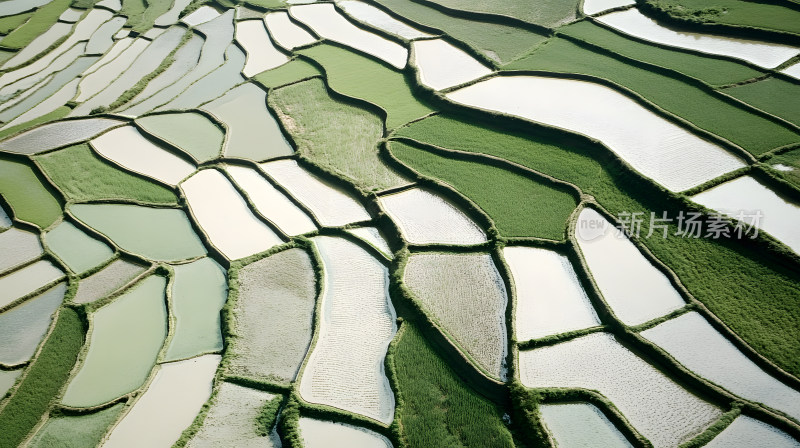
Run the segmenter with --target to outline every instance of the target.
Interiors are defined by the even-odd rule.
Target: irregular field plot
[[[763,110],[800,126],[800,107],[795,100],[800,94],[800,85],[776,78],[769,78],[756,82],[725,89],[725,93]]]
[[[325,404],[366,416],[387,424],[393,420],[395,399],[384,371],[384,360],[387,348],[397,329],[394,310],[388,296],[388,271],[383,265],[358,246],[344,239],[322,236],[313,239],[322,259],[325,283],[320,310],[318,336],[303,372],[300,385],[300,395],[309,402]]]
[[[584,81],[528,76],[514,76],[493,78],[448,94],[448,98],[465,105],[502,112],[578,132],[600,140],[636,170],[673,191],[681,191],[701,184],[725,173],[744,166],[740,159],[717,145],[702,139],[656,114],[628,97],[608,87]],[[637,133],[629,132],[631,124],[637,127]]]
[[[87,225],[106,235],[124,250],[139,254],[154,260],[175,261],[205,255],[206,251],[201,241],[194,232],[184,212],[179,209],[155,208],[123,204],[75,204],[68,208],[72,214]]]
[[[647,259],[627,237],[618,237],[616,229],[598,213],[592,209],[586,208],[581,211],[576,226],[576,239],[591,275],[611,309],[627,325],[636,325],[661,316],[684,306],[685,302],[666,276]],[[592,226],[599,226],[600,230],[594,231]]]
[[[124,121],[106,118],[89,118],[63,121],[43,125],[0,142],[0,151],[24,154],[34,154],[86,141],[116,126],[123,125]]]
[[[136,401],[131,409],[111,432],[102,447],[106,448],[137,446],[170,446],[178,440],[183,430],[190,425],[201,408],[211,395],[213,378],[221,358],[217,355],[206,355],[201,357],[161,365],[144,394]]]
[[[722,414],[719,409],[695,396],[618,343],[612,334],[596,333],[555,345],[529,351],[520,352],[520,378],[523,384],[530,387],[584,388],[598,391],[612,402],[636,429],[651,441],[655,447],[674,446],[686,441],[701,432]]]
[[[236,39],[244,47],[247,52],[247,61],[244,68],[243,73],[246,77],[251,77],[265,70],[271,69],[281,65],[290,59],[274,47],[266,31],[264,22],[260,20],[249,20],[236,23]]]
[[[37,258],[44,252],[38,236],[34,233],[16,228],[10,228],[0,233],[0,260],[0,274],[10,269],[23,264]]]
[[[89,303],[104,297],[120,288],[145,271],[146,267],[123,259],[117,259],[99,271],[79,281],[78,288],[72,301],[76,303]]]
[[[58,201],[49,190],[44,187],[37,177],[34,170],[28,165],[23,163],[0,158],[0,170],[3,174],[0,178],[0,193],[6,201],[10,204],[15,218],[32,223],[42,228],[46,228],[54,222],[61,213],[61,207]]]
[[[64,273],[49,261],[45,260],[40,260],[23,268],[0,277],[0,308],[5,307],[19,298],[63,277]]]
[[[270,97],[270,102],[275,108],[288,131],[293,135],[299,153],[328,169],[343,175],[355,183],[369,190],[378,190],[404,185],[409,182],[385,165],[378,155],[377,144],[383,133],[383,124],[381,119],[375,114],[333,98],[329,95],[323,82],[316,78],[274,90]]]
[[[114,251],[104,243],[88,235],[70,222],[64,221],[45,234],[44,240],[50,250],[58,256],[73,272],[80,273],[95,267],[110,259],[114,255]]]
[[[435,90],[439,90],[468,82],[491,73],[493,71],[462,50],[441,39],[414,41],[412,45],[413,59],[412,63],[418,70],[420,80],[422,84]]]
[[[61,304],[67,289],[66,283],[61,283],[37,296],[28,300],[17,306],[0,314],[0,363],[7,365],[15,365],[28,361],[34,353],[40,342],[50,326],[55,312]]]
[[[308,254],[301,249],[290,249],[250,264],[238,270],[238,294],[233,311],[232,337],[228,347],[228,373],[235,375],[282,382],[294,381],[312,338],[314,313],[317,295],[315,273]]]
[[[299,420],[299,428],[305,447],[310,448],[321,448],[333,446],[356,446],[366,448],[391,448],[392,444],[387,438],[373,431],[346,424],[313,419],[302,416]]]
[[[778,448],[795,448],[800,447],[800,443],[788,434],[772,426],[760,421],[744,415],[740,415],[731,424],[705,446],[709,448],[746,448],[760,445]]]
[[[625,448],[633,446],[627,440],[605,416],[602,412],[593,405],[588,403],[566,403],[564,404],[544,404],[539,407],[542,417],[542,421],[559,447],[587,447],[596,446]]]
[[[504,379],[506,372],[507,337],[505,321],[505,313],[508,300],[503,280],[496,268],[490,255],[486,254],[414,254],[409,259],[404,272],[404,283],[432,316],[467,354],[484,370],[494,377]]]
[[[522,341],[586,328],[601,324],[568,258],[554,251],[539,248],[506,246],[503,250],[504,258],[509,266],[516,291],[515,326],[517,340]]]
[[[273,394],[244,387],[224,381],[219,388],[212,405],[199,431],[186,446],[190,447],[233,446],[240,448],[273,448],[281,446],[280,442],[272,437],[268,438],[257,432],[257,420],[266,403],[277,397]],[[271,428],[263,428],[265,432]]]
[[[411,39],[423,37],[429,37],[432,35],[418,30],[393,17],[382,10],[366,2],[354,0],[345,0],[337,2],[337,6],[343,9],[348,16],[377,28],[406,39]]]
[[[65,405],[76,407],[87,407],[99,405],[137,389],[146,381],[167,334],[167,315],[165,299],[166,278],[154,275],[145,279],[106,306],[93,313],[91,317],[92,325],[88,351],[82,364],[70,383],[62,400]]]
[[[85,415],[52,417],[48,419],[44,426],[36,433],[29,446],[33,448],[47,448],[51,447],[74,448],[80,448],[96,446],[100,443],[109,426],[114,423],[122,412],[125,405],[121,403],[109,408]]]
[[[288,13],[280,11],[267,14],[264,18],[268,30],[271,36],[278,45],[287,49],[292,49],[315,42],[316,38],[290,20]]]
[[[449,201],[429,191],[418,188],[408,190],[380,197],[380,203],[387,213],[398,226],[405,239],[411,244],[458,244],[465,245],[482,243],[486,241],[486,235],[466,214]]]
[[[203,258],[188,264],[173,266],[174,274],[171,295],[171,305],[175,319],[172,338],[165,356],[167,361],[191,357],[205,353],[220,351],[223,347],[221,331],[220,312],[227,298],[227,285],[225,273],[217,263],[209,258]]]
[[[220,154],[225,134],[217,125],[201,114],[194,112],[184,113],[156,114],[136,119],[136,124],[147,132],[160,138],[189,154],[200,163],[218,157]]]
[[[644,337],[658,345],[688,369],[705,378],[744,398],[761,403],[783,412],[800,421],[800,393],[768,374],[749,359],[721,334],[714,329],[701,315],[695,312],[691,312],[665,322],[641,333]]]

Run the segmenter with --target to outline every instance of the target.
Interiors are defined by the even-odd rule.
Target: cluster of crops
[[[3,0],[0,11],[0,448],[128,446],[414,447],[687,446],[800,446],[800,108],[800,30],[796,3],[721,0],[710,6],[696,0],[561,0],[532,5],[516,0],[319,0]],[[687,235],[687,213],[716,234]],[[642,216],[640,231],[616,232],[636,216]],[[743,212],[764,218],[746,223]],[[756,232],[737,238],[743,225]]]

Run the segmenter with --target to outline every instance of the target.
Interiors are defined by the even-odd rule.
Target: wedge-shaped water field
[[[429,149],[421,149],[394,140],[389,147],[391,153],[403,163],[423,175],[445,182],[470,199],[492,219],[500,234],[506,237],[536,237],[557,240],[564,240],[568,219],[577,205],[575,194],[562,185],[554,184],[543,178],[502,168],[485,163],[463,159],[458,156]]]
[[[171,293],[171,309],[174,315],[173,334],[165,355],[167,361],[192,357],[206,353],[217,352],[223,348],[221,331],[220,312],[227,298],[227,284],[225,272],[216,262],[209,258],[204,258],[190,263],[173,266],[174,274]]]
[[[85,118],[87,119],[67,120],[43,125],[0,142],[0,151],[24,154],[34,154],[86,141],[116,126],[122,125],[125,121],[107,118]]]
[[[125,405],[121,403],[90,414],[80,415],[66,415],[48,418],[47,422],[38,430],[28,446],[32,448],[45,448],[52,447],[77,448],[98,446],[109,426],[116,422],[122,412]]]
[[[324,68],[326,75],[326,82],[330,88],[339,93],[375,104],[386,112],[386,127],[392,129],[433,112],[431,108],[415,97],[409,84],[402,72],[395,70],[368,57],[333,45],[322,44],[297,51],[302,55],[310,57]]]
[[[409,259],[403,275],[404,283],[430,315],[482,370],[494,377],[504,380],[506,376],[507,334],[505,316],[508,300],[504,282],[496,268],[491,256],[487,254],[413,254]]]
[[[76,273],[81,273],[97,266],[108,260],[114,255],[114,251],[106,244],[90,236],[70,222],[65,221],[45,233],[44,240],[50,250],[67,265],[69,269]]]
[[[124,126],[110,131],[92,140],[90,144],[99,154],[127,169],[170,185],[175,185],[195,171],[194,165],[161,147],[146,138],[133,126]]]
[[[7,365],[16,365],[28,361],[34,353],[37,347],[50,326],[55,312],[61,303],[67,290],[66,284],[62,282],[41,294],[24,302],[17,306],[0,314],[0,356],[0,363]]]
[[[122,259],[117,259],[90,276],[79,280],[77,291],[72,299],[73,302],[81,304],[85,303],[89,303],[107,296],[125,285],[144,272],[146,267],[136,263]]]
[[[267,14],[264,18],[265,23],[270,34],[276,43],[282,47],[291,50],[297,47],[310,44],[316,41],[316,38],[307,31],[293,22],[286,12],[280,11]]]
[[[422,84],[435,90],[439,90],[465,83],[489,74],[493,71],[462,50],[441,39],[421,40],[412,42],[412,63],[418,70],[420,80]]]
[[[286,55],[275,48],[266,31],[264,22],[260,20],[249,20],[236,22],[236,39],[245,49],[247,53],[247,61],[244,67],[243,74],[249,78],[263,71],[277,67],[289,61],[289,59]]]
[[[0,193],[10,206],[14,217],[20,220],[30,222],[42,228],[50,226],[61,214],[61,206],[59,202],[47,188],[43,185],[33,169],[25,163],[0,158],[0,171],[2,175],[0,179]]]
[[[135,123],[146,132],[155,136],[182,150],[191,156],[198,162],[204,162],[220,156],[225,133],[216,124],[200,113],[193,112],[179,113],[156,114],[138,118]]]
[[[76,407],[89,407],[99,405],[136,390],[145,382],[167,335],[167,317],[165,291],[167,282],[164,277],[152,275],[139,283],[107,305],[92,313],[89,345],[84,360],[69,384],[62,400],[65,405]]]
[[[346,424],[314,419],[306,417],[300,417],[298,426],[304,446],[308,448],[321,448],[333,446],[347,446],[369,448],[390,448],[393,446],[387,438],[373,431]]]
[[[626,236],[620,234],[618,230],[602,216],[591,208],[583,208],[576,223],[575,237],[591,275],[611,309],[621,321],[629,325],[637,325],[666,314],[685,305],[684,301],[667,276],[652,264]],[[654,234],[658,238],[662,235]]]
[[[7,371],[6,370],[0,371],[0,403],[2,403],[8,391],[12,388],[23,371],[23,369]]]
[[[338,12],[332,4],[314,4],[310,5],[293,6],[288,10],[291,16],[307,25],[322,37],[340,43],[376,57],[383,60],[399,69],[405,68],[408,57],[408,50],[401,45],[385,38],[367,31],[351,23]]]
[[[230,165],[226,170],[240,188],[244,190],[250,200],[254,205],[258,212],[275,224],[285,233],[292,236],[315,231],[317,228],[309,216],[283,193],[274,186],[257,170],[249,167]]]
[[[635,2],[631,0],[584,0],[582,6],[583,13],[587,15],[593,15],[606,10],[635,4]]]
[[[347,230],[349,233],[368,243],[390,258],[392,257],[392,252],[387,242],[384,237],[378,229],[374,227],[359,227],[361,228],[349,229]]]
[[[16,228],[10,228],[0,233],[0,266],[0,274],[15,267],[36,259],[43,253],[43,249],[37,234]]]
[[[506,113],[581,133],[601,141],[636,170],[673,191],[681,191],[698,185],[745,165],[740,159],[717,145],[693,134],[656,114],[632,99],[606,86],[585,81],[529,76],[505,76],[490,79],[448,94],[448,98],[465,105]],[[632,123],[638,128],[636,133],[629,132]]]
[[[289,249],[245,266],[238,271],[238,294],[233,310],[232,336],[228,341],[228,371],[234,375],[287,383],[293,381],[305,356],[312,338],[317,292],[314,268],[307,253],[301,249]]]
[[[187,447],[194,448],[233,446],[240,448],[276,448],[281,446],[280,440],[275,436],[265,437],[258,431],[269,431],[270,428],[261,428],[257,426],[257,421],[265,405],[278,396],[265,392],[241,386],[227,382],[222,382],[214,398],[211,406],[198,433],[188,442]]]
[[[745,415],[741,415],[734,420],[731,424],[705,446],[709,448],[745,448],[757,446],[767,446],[775,448],[795,448],[800,447],[800,442],[793,438],[788,434],[770,425]]]
[[[692,197],[693,201],[742,221],[745,230],[753,226],[763,229],[785,244],[795,252],[800,254],[800,205],[779,195],[771,189],[750,176],[743,176],[700,193]]]
[[[588,328],[600,324],[598,317],[572,265],[567,257],[554,251],[546,249],[520,246],[509,246],[504,248],[503,255],[510,269],[515,289],[516,305],[514,312],[516,339],[522,341]]]
[[[71,213],[88,226],[104,234],[124,250],[158,261],[177,261],[205,255],[206,250],[202,242],[195,233],[185,213],[181,209],[159,208],[122,204],[74,204],[68,208]]]
[[[800,48],[786,45],[715,35],[688,32],[667,27],[644,15],[636,7],[622,11],[615,12],[598,17],[597,20],[622,32],[642,39],[660,44],[694,50],[704,53],[727,56],[745,60],[756,65],[768,68],[773,68],[800,53]]]
[[[282,242],[281,238],[261,220],[255,216],[245,201],[230,182],[219,170],[207,169],[199,172],[181,184],[181,188],[185,195],[193,217],[208,236],[212,244],[230,259],[238,259],[264,251]]]
[[[5,307],[20,298],[63,277],[64,273],[49,261],[45,260],[41,260],[0,277],[0,308]]]
[[[294,152],[283,135],[276,120],[270,113],[266,105],[266,93],[255,85],[247,83],[233,89],[220,98],[203,106],[203,109],[209,112],[227,126],[226,137],[223,151],[226,156],[261,161],[280,156],[290,155]]]
[[[691,312],[665,322],[641,333],[644,337],[661,347],[687,368],[711,381],[744,398],[761,403],[785,413],[795,419],[800,421],[800,393],[768,374],[736,348],[733,344],[717,331],[699,313]]]
[[[421,31],[395,18],[382,10],[366,2],[358,0],[346,0],[337,2],[337,6],[341,7],[347,15],[359,21],[392,34],[408,39],[431,37],[431,35]]]
[[[392,219],[398,226],[405,240],[413,244],[458,244],[462,245],[479,244],[486,241],[486,236],[482,229],[454,204],[442,197],[424,189],[414,188],[400,192],[380,197],[380,203]]]
[[[114,428],[101,446],[107,448],[139,446],[162,447],[172,446],[180,437],[182,433],[193,421],[203,405],[211,395],[213,379],[221,358],[217,355],[206,355],[197,358],[160,365],[148,388],[138,399],[130,410]]]
[[[340,238],[322,236],[313,239],[323,263],[324,291],[319,309],[318,326],[315,345],[305,365],[300,384],[300,394],[306,401],[328,405],[366,416],[388,425],[393,420],[395,400],[384,370],[384,360],[388,346],[397,329],[395,312],[388,295],[388,269],[356,244]]]
[[[721,410],[692,394],[616,341],[615,337],[606,333],[595,333],[555,345],[528,351],[523,351],[519,353],[520,379],[524,385],[530,387],[582,388],[597,391],[610,400],[632,425],[657,448],[675,446],[687,441],[704,430],[721,415]]]
[[[370,190],[379,190],[408,184],[408,181],[387,166],[379,156],[377,145],[383,134],[383,122],[377,114],[371,112],[331,97],[323,81],[319,79],[310,79],[305,81],[274,90],[270,97],[270,103],[276,110],[284,125],[292,135],[298,152],[318,164],[345,177],[353,183]]]
[[[311,211],[322,226],[341,226],[352,223],[367,220],[371,218],[360,202],[350,194],[327,181],[312,174],[303,168],[295,160],[282,160],[268,163],[260,164],[261,169],[282,186],[294,197]]]
[[[180,20],[190,27],[194,27],[201,24],[208,22],[220,16],[220,13],[214,8],[205,4],[190,14]]]
[[[575,403],[551,404],[542,404],[539,409],[542,420],[550,435],[558,447],[586,447],[599,446],[611,448],[633,448],[631,444],[597,407],[588,403],[579,402]]]

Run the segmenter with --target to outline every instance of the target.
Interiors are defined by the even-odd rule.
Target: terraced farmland
[[[0,0],[0,448],[187,447],[422,447],[800,447],[800,21],[800,8],[795,1],[700,0],[549,0],[545,2],[443,0]]]

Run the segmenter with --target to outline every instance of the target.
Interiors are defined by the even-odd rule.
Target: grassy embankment
[[[412,94],[411,89],[402,73],[369,58],[333,45],[318,45],[310,48],[298,51],[299,54],[309,57],[322,66],[327,76],[327,83],[334,91],[375,104],[386,112],[386,125],[389,130],[434,112],[431,108],[422,103]]]
[[[689,121],[700,128],[725,138],[757,156],[776,148],[796,143],[799,135],[790,129],[736,106],[708,93],[699,87],[677,79],[623,62],[617,58],[601,54],[560,38],[555,38],[530,55],[504,67],[508,70],[544,70],[562,73],[578,73],[606,79],[631,90],[660,107]]]
[[[391,142],[389,151],[404,164],[426,176],[441,180],[449,184],[459,192],[473,201],[492,218],[501,236],[508,237],[534,237],[561,240],[565,238],[566,222],[577,204],[573,195],[562,189],[557,189],[533,179],[498,167],[436,154],[398,142]]]
[[[512,437],[502,420],[503,410],[468,387],[445,361],[437,355],[431,346],[413,324],[407,321],[403,325],[402,335],[394,342],[390,354],[399,390],[397,416],[410,447],[502,447],[514,447]]]
[[[547,37],[538,33],[514,26],[470,20],[445,14],[435,9],[413,1],[397,0],[373,0],[378,4],[410,21],[426,27],[428,32],[432,29],[439,30],[471,47],[476,51],[486,56],[487,61],[491,60],[498,63],[507,63],[545,41]]]
[[[43,171],[64,194],[69,199],[80,202],[96,200],[121,199],[160,204],[177,204],[176,194],[169,189],[146,179],[118,169],[105,162],[92,151],[88,144],[80,144],[38,156],[33,157]]]
[[[389,188],[407,183],[398,174],[383,164],[378,155],[377,142],[383,137],[383,122],[377,114],[333,98],[329,94],[324,83],[321,79],[316,78],[273,90],[268,98],[269,103],[277,112],[294,141],[300,154],[323,167],[341,175],[357,185],[368,190]]]
[[[19,160],[11,160],[4,158],[0,158],[0,194],[11,206],[16,218],[32,223],[44,229],[52,224],[61,216],[62,208],[58,199],[44,186],[34,170],[30,165]]]
[[[800,36],[800,10],[795,2],[783,2],[775,1],[756,2],[743,0],[715,0],[711,2],[704,0],[648,0],[643,2],[649,7],[667,14],[673,20],[686,24],[696,24],[700,23],[722,25],[741,29],[756,28],[784,32]],[[796,6],[791,7],[792,3]]]
[[[662,261],[674,271],[688,290],[757,351],[794,375],[800,374],[800,331],[800,286],[797,282],[797,272],[790,267],[782,266],[754,247],[735,242],[703,238],[697,239],[672,236],[666,239],[658,238],[641,239],[643,243]],[[654,212],[659,215],[666,210],[673,218],[681,208],[677,199],[655,188],[642,188],[642,183],[631,179],[620,163],[594,146],[567,146],[547,138],[514,132],[504,129],[470,124],[450,118],[437,116],[423,120],[399,131],[400,135],[451,149],[491,155],[517,163],[577,186],[585,193],[593,195],[599,203],[614,215],[624,212]],[[673,234],[678,231],[673,222],[668,231]],[[645,233],[649,227],[647,221],[642,227]]]
[[[772,173],[781,178],[793,184],[795,187],[800,188],[800,149],[797,149],[770,157],[766,163],[770,165],[781,164],[785,166],[792,167],[793,171],[779,171],[772,168]]]
[[[3,428],[0,440],[0,448],[15,448],[20,444],[48,410],[53,399],[66,381],[82,347],[85,329],[77,313],[70,308],[63,308],[54,324],[54,328],[43,345],[39,354],[32,363],[26,375],[6,406],[0,409],[0,428]]]

